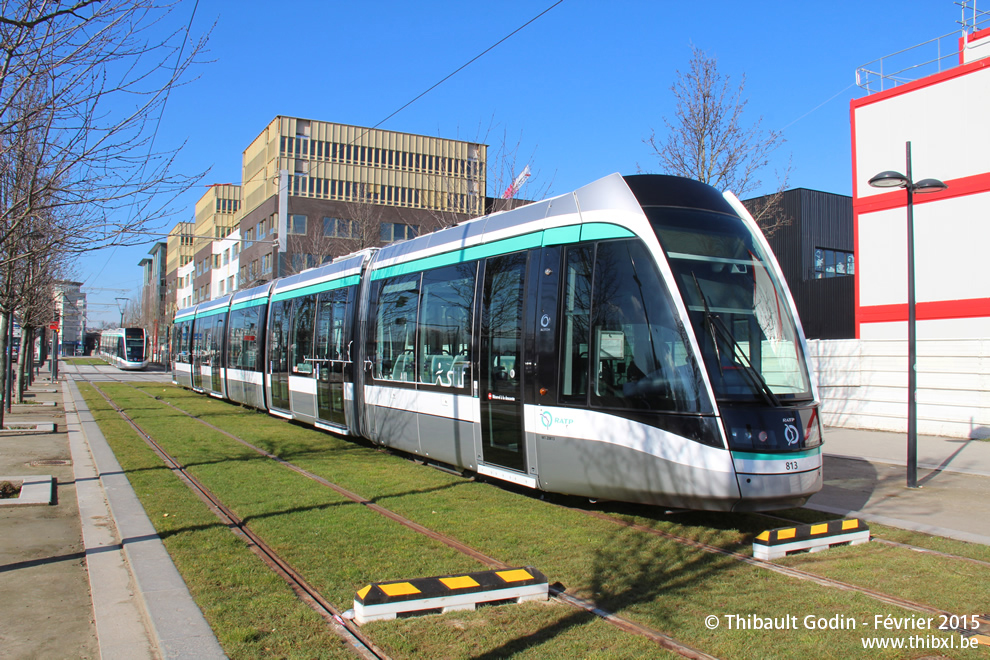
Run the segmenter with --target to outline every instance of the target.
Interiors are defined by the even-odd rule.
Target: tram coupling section
[[[361,625],[371,621],[395,619],[399,615],[411,615],[439,613],[461,610],[474,610],[478,604],[488,604],[548,599],[548,580],[542,573],[531,567],[522,567],[399,581],[376,582],[359,589],[354,600],[354,609],[343,614],[347,618],[351,618]]]
[[[808,524],[767,530],[758,535],[753,542],[753,558],[767,561],[798,552],[816,552],[840,545],[854,545],[870,541],[869,528],[861,519],[844,519],[815,524]]]

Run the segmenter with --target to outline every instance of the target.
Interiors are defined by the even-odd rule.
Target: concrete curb
[[[21,490],[18,498],[0,499],[0,507],[9,506],[51,505],[54,501],[55,483],[52,475],[29,475],[25,476],[0,476],[0,482],[21,482]]]
[[[82,398],[74,381],[63,383],[67,412],[70,400],[74,401],[74,421],[89,448],[99,481],[106,496],[110,517],[115,524],[120,540],[118,544],[130,568],[137,596],[143,604],[154,645],[163,659],[226,658],[215,636],[190,594],[105,439]],[[103,649],[103,636],[97,624],[104,659],[109,657]],[[119,657],[135,657],[125,653],[121,645]],[[87,559],[90,553],[87,542]]]
[[[67,432],[73,464],[74,475],[97,637],[102,659],[119,658],[155,658],[143,611],[133,590],[133,583],[107,503],[102,485],[81,427],[69,386],[65,383],[63,389]]]

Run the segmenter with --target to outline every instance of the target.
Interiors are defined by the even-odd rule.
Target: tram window
[[[295,299],[293,305],[290,356],[291,373],[298,375],[311,375],[313,371],[313,362],[306,359],[313,357],[313,324],[316,301],[316,295],[311,295]]]
[[[415,382],[415,340],[419,287],[419,274],[398,277],[384,280],[379,289],[377,311],[375,316],[374,375],[375,379],[411,382]]]
[[[259,362],[260,328],[263,321],[265,309],[264,304],[232,311],[230,317],[230,338],[228,346],[228,367],[250,371],[261,371],[261,366]]]
[[[421,303],[419,317],[419,332],[420,382],[446,387],[465,388],[470,381],[471,311],[473,304],[477,262],[448,266],[423,274]]]
[[[271,373],[282,373],[287,372],[288,314],[289,301],[272,302],[271,317],[269,328],[269,358],[271,362]]]
[[[638,239],[600,243],[596,254],[592,311],[592,360],[594,384],[592,404],[602,406],[685,412],[700,412],[698,386],[700,374],[688,350],[683,326],[678,322],[671,299],[645,246]]]
[[[203,353],[205,350],[205,345],[203,340],[204,326],[206,322],[202,317],[198,317],[193,321],[192,338],[192,355],[195,356],[202,357]]]
[[[182,363],[190,363],[189,346],[189,338],[191,322],[187,321],[180,324],[180,327],[176,333],[178,344],[175,349],[174,353],[176,357],[176,361]]]
[[[561,363],[561,397],[565,400],[577,400],[584,401],[587,393],[588,355],[588,333],[590,314],[592,273],[594,252],[592,246],[568,247],[565,257]]]
[[[316,324],[315,357],[321,360],[351,362],[349,334],[347,323],[350,292],[354,287],[348,287],[324,292],[320,294],[316,316]]]

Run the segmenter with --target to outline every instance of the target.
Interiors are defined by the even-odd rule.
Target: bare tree
[[[526,180],[524,186],[509,197],[504,196],[507,190],[526,167],[530,166],[536,161],[536,146],[524,159],[520,154],[522,147],[522,134],[512,144],[506,132],[504,129],[494,152],[489,159],[487,170],[487,186],[490,196],[495,202],[486,212],[495,212],[512,209],[529,202],[523,200],[542,200],[550,195],[554,176],[544,179],[539,169],[533,172]]]
[[[23,276],[25,264],[34,268],[36,275],[53,275],[68,255],[112,245],[132,245],[145,242],[144,230],[173,214],[172,201],[200,176],[177,175],[172,168],[177,149],[162,149],[154,142],[170,91],[182,82],[205,46],[205,38],[189,37],[191,6],[167,0],[36,0],[25,2],[0,0],[0,279],[6,287],[0,294],[0,355],[7,356],[7,330],[16,311],[29,328],[35,316],[53,312],[50,288]],[[182,21],[174,28],[167,27],[174,18]],[[35,282],[26,289],[16,285]]]
[[[159,149],[154,141],[169,92],[180,83],[204,47],[205,39],[190,39],[185,26],[168,31],[169,19],[178,18],[179,3],[156,4],[139,0],[37,0],[33,2],[0,2],[0,171],[17,170],[21,185],[13,195],[8,190],[0,203],[0,245],[22,235],[21,226],[28,218],[45,211],[60,230],[58,250],[79,252],[112,245],[132,245],[147,241],[141,232],[172,214],[171,202],[199,177],[173,173],[174,149]],[[55,245],[50,239],[37,249],[44,252]]]
[[[670,88],[676,100],[674,119],[662,118],[667,131],[661,136],[654,129],[645,141],[650,146],[665,173],[692,178],[709,184],[720,190],[730,190],[740,198],[762,187],[760,173],[766,169],[773,155],[785,141],[781,132],[762,128],[763,117],[750,124],[745,123],[744,111],[748,102],[744,95],[745,75],[736,88],[731,86],[729,77],[719,72],[716,59],[693,45],[692,54],[687,71],[678,71],[676,80]],[[776,190],[751,211],[767,236],[790,222],[781,209],[780,199],[788,181],[791,167],[789,162],[785,170],[777,173],[778,183]]]

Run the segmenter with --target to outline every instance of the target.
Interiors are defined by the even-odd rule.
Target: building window
[[[418,233],[418,226],[393,223],[381,223],[381,239],[383,243],[388,243],[410,239],[416,237]]]
[[[262,258],[262,273],[265,274],[271,272],[271,254],[265,254]]]
[[[307,216],[299,214],[291,214],[288,218],[288,224],[287,233],[291,235],[307,235]]]
[[[339,218],[323,217],[323,229],[325,237],[336,238],[358,238],[358,224],[356,221]]]
[[[266,237],[266,232],[265,221],[263,220],[257,224],[256,233],[257,240],[261,240]]]
[[[816,248],[814,260],[814,278],[818,279],[851,276],[855,275],[855,258],[853,252],[821,248]]]

